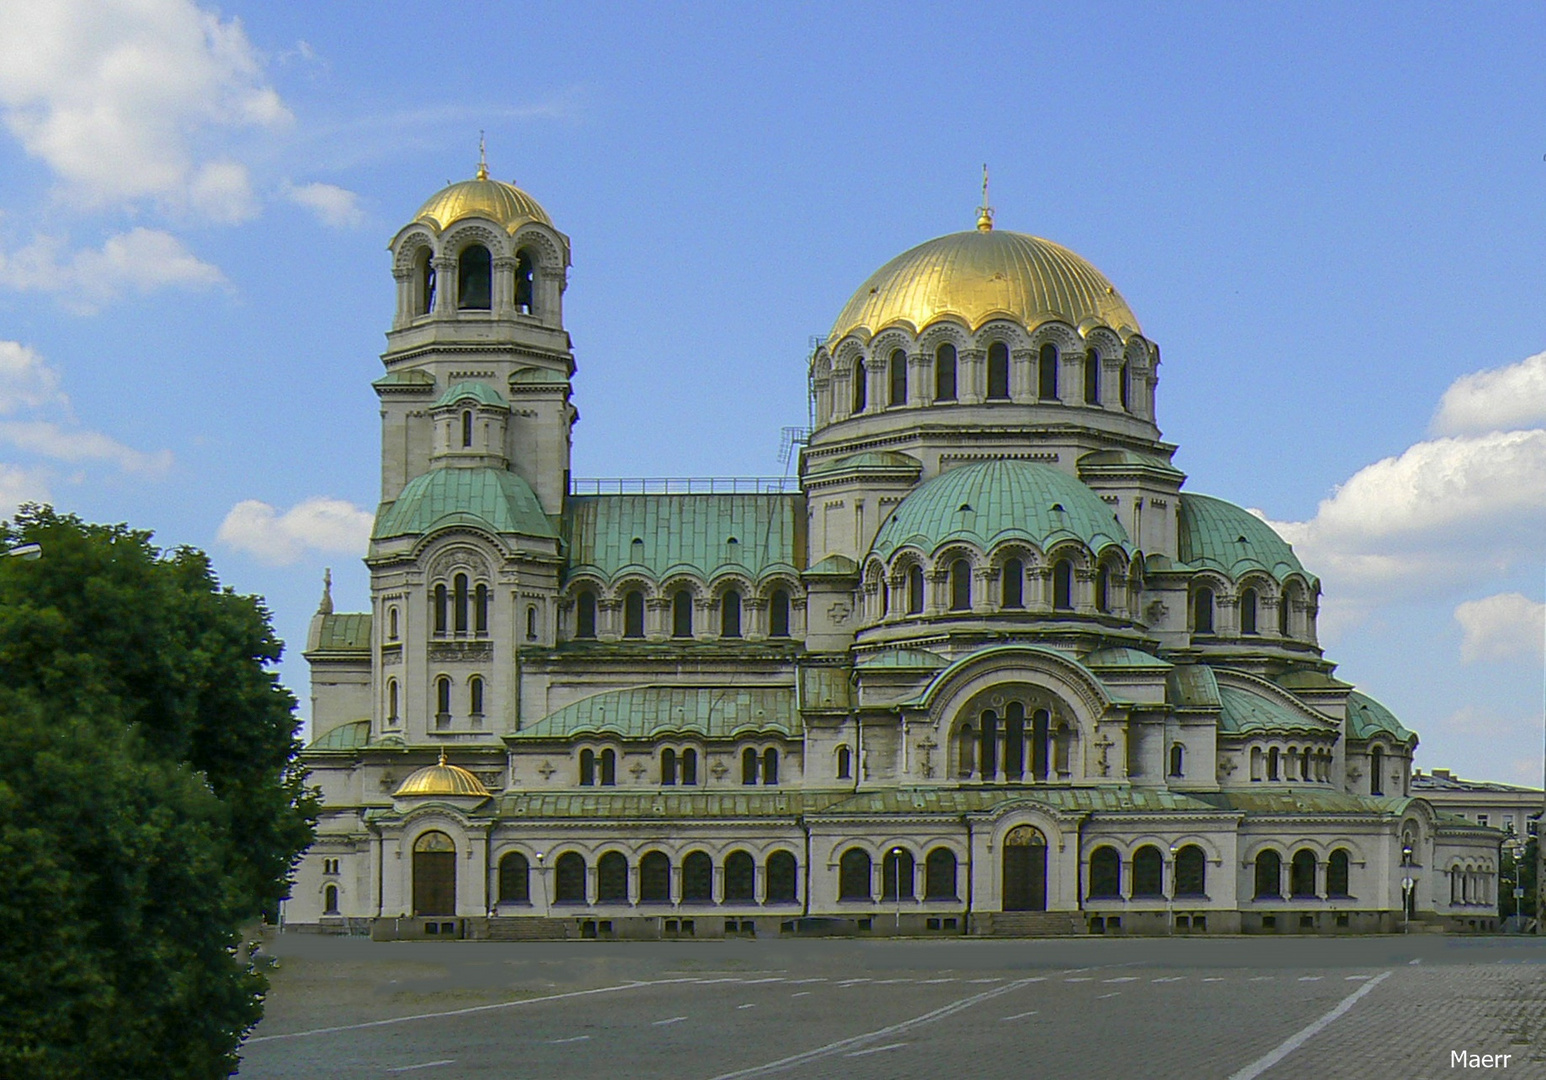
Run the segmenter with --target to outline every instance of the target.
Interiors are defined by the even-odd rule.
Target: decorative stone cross
[[[1110,766],[1108,756],[1110,748],[1116,743],[1103,732],[1094,744],[1098,750],[1098,757],[1097,766],[1102,777],[1109,776]]]
[[[1218,773],[1223,774],[1226,778],[1237,770],[1237,766],[1233,759],[1227,756],[1220,756],[1217,768]]]
[[[545,781],[549,779],[557,770],[549,761],[544,760],[537,770],[542,776]]]
[[[629,770],[636,782],[640,781],[647,770],[645,765],[637,760]]]
[[[716,761],[710,769],[710,771],[716,780],[722,780],[729,770],[723,761]],[[642,766],[636,765],[642,772]]]
[[[932,752],[939,745],[927,736],[916,744],[921,756],[920,767],[921,775],[925,778],[931,778],[934,774],[934,768],[932,764]]]

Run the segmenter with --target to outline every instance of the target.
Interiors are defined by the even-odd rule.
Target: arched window
[[[1290,637],[1290,627],[1292,600],[1289,590],[1285,588],[1281,591],[1278,606],[1278,630],[1280,637]]]
[[[1258,597],[1257,591],[1253,588],[1246,588],[1241,592],[1239,601],[1240,629],[1242,635],[1254,635],[1258,634],[1257,621]]]
[[[644,596],[642,592],[637,590],[631,590],[624,595],[624,638],[643,638],[645,634],[645,614]]]
[[[1053,608],[1057,610],[1073,610],[1073,566],[1069,560],[1064,559],[1056,562],[1053,567],[1052,579],[1053,589]]]
[[[498,865],[499,901],[503,903],[529,903],[529,861],[523,853],[511,852],[502,857]]]
[[[1255,899],[1281,898],[1281,857],[1275,850],[1265,849],[1257,855],[1255,862]]]
[[[679,764],[681,776],[681,784],[690,786],[696,785],[697,779],[696,773],[697,759],[696,749],[689,748],[682,751],[679,756]]]
[[[1086,405],[1096,406],[1100,405],[1100,367],[1101,361],[1098,351],[1091,349],[1086,352],[1084,367],[1084,401]]]
[[[782,589],[775,589],[770,597],[768,610],[769,626],[769,637],[786,638],[790,636],[790,600],[789,593]]]
[[[739,592],[732,589],[726,591],[721,598],[721,618],[720,637],[729,639],[740,638],[742,634],[741,627],[741,598]]]
[[[853,381],[853,403],[852,414],[857,415],[863,413],[867,406],[867,371],[862,357],[855,356],[851,368],[851,377]]]
[[[534,273],[533,262],[529,253],[524,250],[517,253],[514,280],[514,302],[517,312],[523,314],[532,314],[534,309]]]
[[[872,866],[870,857],[867,852],[857,848],[851,848],[842,854],[839,864],[839,872],[840,900],[859,900],[868,901],[872,899]]]
[[[911,852],[903,848],[894,848],[887,851],[883,860],[883,900],[909,900],[914,898],[916,870],[914,857]]]
[[[661,751],[660,762],[660,784],[667,786],[675,785],[677,781],[677,756],[675,750],[671,748],[666,748]]]
[[[338,887],[333,884],[328,884],[324,890],[324,915],[339,915],[338,898]]]
[[[755,748],[747,747],[742,754],[742,785],[755,785],[758,781],[758,777],[760,762],[759,754]]]
[[[454,632],[458,635],[464,635],[468,632],[469,624],[469,580],[466,574],[456,574],[453,581],[454,621]]]
[[[437,636],[447,634],[449,608],[447,587],[443,584],[438,584],[434,588],[432,610],[434,632]]]
[[[1102,613],[1110,613],[1110,567],[1102,564],[1097,570],[1095,580],[1095,600],[1097,610]]]
[[[907,356],[901,349],[892,351],[889,361],[889,405],[894,406],[905,405],[907,400]]]
[[[1292,856],[1290,874],[1290,883],[1291,895],[1295,898],[1314,898],[1316,894],[1317,861],[1314,851],[1307,849],[1301,849]]]
[[[712,903],[713,864],[709,855],[701,850],[687,854],[683,861],[682,874],[682,902],[687,903]]]
[[[978,761],[982,780],[991,781],[997,776],[999,764],[998,751],[999,719],[997,713],[990,709],[981,713],[978,737]]]
[[[1132,868],[1132,897],[1137,898],[1153,898],[1163,896],[1163,856],[1157,847],[1147,845],[1138,849],[1133,855]]]
[[[1036,781],[1045,781],[1050,779],[1052,760],[1052,738],[1050,713],[1045,709],[1037,709],[1032,718],[1032,775]]]
[[[1025,575],[1024,564],[1018,559],[1009,559],[1004,564],[1001,571],[1002,583],[1001,606],[1005,608],[1020,608],[1024,607],[1023,596],[1023,588]]]
[[[386,719],[388,724],[395,725],[399,720],[399,693],[398,682],[394,679],[389,679],[387,685],[387,712]]]
[[[1202,849],[1195,845],[1188,845],[1178,850],[1174,864],[1175,881],[1174,896],[1196,898],[1206,896],[1206,856]]]
[[[1462,903],[1463,893],[1463,870],[1457,863],[1449,873],[1451,891],[1450,904],[1455,905]]]
[[[394,606],[388,609],[388,641],[397,641],[399,634],[398,609]]]
[[[1089,897],[1093,899],[1111,899],[1120,897],[1120,856],[1115,848],[1108,846],[1101,846],[1092,853],[1090,862]]]
[[[971,565],[966,559],[957,559],[950,566],[951,611],[969,611],[971,607]]]
[[[616,786],[616,752],[611,749],[604,749],[600,756],[601,785],[606,786]]]
[[[1006,706],[1005,713],[1004,757],[1004,774],[1009,781],[1018,781],[1023,779],[1025,768],[1025,720],[1023,703],[1011,700]]]
[[[788,903],[795,902],[797,898],[797,863],[793,854],[782,850],[771,854],[768,858],[766,866],[766,903]]]
[[[724,902],[755,902],[755,864],[751,855],[744,851],[738,850],[730,853],[726,858],[724,866]]]
[[[424,247],[416,255],[414,261],[414,276],[416,285],[413,315],[424,315],[433,312],[436,289],[436,272],[430,250]]]
[[[584,904],[586,900],[586,863],[583,857],[577,853],[568,852],[558,858],[555,865],[555,903],[561,904],[566,903]]]
[[[451,711],[451,692],[452,686],[450,678],[442,675],[436,679],[436,700],[437,704],[436,715],[437,725],[444,727],[449,724]]]
[[[925,863],[925,900],[957,900],[957,858],[952,850],[942,847],[936,847],[928,853]]]
[[[987,359],[988,372],[987,399],[1006,400],[1010,398],[1010,360],[1008,346],[1002,342],[994,342],[989,346]]]
[[[670,861],[667,855],[659,851],[652,851],[645,854],[640,861],[639,874],[639,899],[641,903],[668,903],[670,899]]]
[[[1170,749],[1169,758],[1169,776],[1173,778],[1180,778],[1184,776],[1183,768],[1184,764],[1184,746],[1180,743],[1173,743]]]
[[[672,604],[673,638],[691,638],[693,634],[693,598],[690,590],[680,589],[673,595]]]
[[[595,593],[585,589],[578,594],[576,602],[576,639],[594,639],[597,634],[597,605]]]
[[[488,310],[491,305],[492,281],[492,262],[488,248],[474,244],[463,250],[458,261],[458,307],[464,310]]]
[[[762,756],[762,784],[767,785],[776,785],[779,780],[779,762],[778,751],[773,748],[766,748]]]
[[[1376,745],[1370,748],[1370,795],[1383,796],[1384,753],[1382,747]]]
[[[1049,343],[1042,346],[1039,353],[1038,376],[1038,398],[1043,401],[1059,400],[1058,377],[1059,355],[1056,345]]]
[[[489,626],[490,590],[486,585],[480,584],[475,588],[473,598],[473,624],[475,634],[479,636],[488,636]]]
[[[1350,858],[1348,850],[1339,848],[1333,851],[1328,859],[1326,878],[1326,889],[1328,897],[1345,898],[1350,896]]]
[[[469,410],[464,410],[461,415],[462,448],[471,448],[473,437],[473,413]]]
[[[1194,591],[1192,600],[1193,616],[1193,632],[1197,634],[1212,634],[1214,630],[1214,597],[1211,588],[1200,586]]]
[[[1269,749],[1267,756],[1267,779],[1270,781],[1276,781],[1280,779],[1280,751],[1276,746]]]
[[[952,402],[956,400],[957,392],[957,355],[955,347],[950,343],[939,345],[935,355],[935,386],[934,401],[939,402]]]
[[[1123,410],[1130,412],[1130,366],[1124,362],[1120,370],[1119,381],[1120,403]]]
[[[913,563],[907,570],[907,608],[908,614],[921,614],[924,609],[924,574],[921,566]]]
[[[587,748],[581,750],[579,761],[579,785],[584,786],[591,786],[595,784],[596,764],[594,751]]]
[[[628,863],[625,855],[617,851],[608,851],[599,858],[597,866],[597,903],[627,903],[629,898],[628,877]]]
[[[838,748],[837,755],[837,779],[850,779],[852,774],[852,753],[849,747],[845,745]]]
[[[469,681],[469,713],[475,717],[484,715],[484,704],[485,684],[482,676],[473,676]]]

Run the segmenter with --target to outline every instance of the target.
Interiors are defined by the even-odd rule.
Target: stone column
[[[436,284],[433,309],[432,314],[439,317],[454,315],[456,309],[454,296],[456,281],[457,264],[456,259],[442,256],[431,261],[436,273]]]
[[[412,283],[414,274],[413,267],[394,267],[393,274],[396,284],[397,299],[393,328],[397,329],[410,324],[413,318],[413,310]]]
[[[961,349],[958,354],[958,378],[957,397],[962,404],[980,404],[985,400],[986,380],[986,351],[982,349]]]
[[[909,356],[908,363],[910,375],[910,403],[921,406],[933,405],[935,387],[932,357],[920,352]]]

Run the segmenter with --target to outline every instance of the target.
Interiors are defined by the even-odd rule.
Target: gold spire
[[[988,165],[984,163],[983,168],[982,191],[982,203],[978,209],[977,230],[984,232],[992,231],[994,210],[989,203],[989,182]]]
[[[476,179],[481,180],[488,180],[488,170],[486,160],[486,152],[485,135],[484,131],[480,130],[480,138],[479,142],[480,158],[477,172]]]
[[[439,749],[439,757],[438,766],[445,767],[447,763],[445,750],[443,746]]]

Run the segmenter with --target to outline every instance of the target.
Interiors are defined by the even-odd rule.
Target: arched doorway
[[[1003,881],[1002,910],[1007,911],[1047,911],[1047,840],[1040,830],[1028,825],[1021,825],[1011,830],[1005,839],[1003,847]]]
[[[431,831],[423,834],[415,841],[413,853],[413,903],[415,916],[450,916],[456,914],[456,848],[451,838],[442,832]]]

